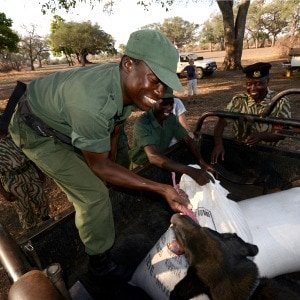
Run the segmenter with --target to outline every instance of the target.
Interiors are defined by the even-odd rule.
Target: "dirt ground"
[[[225,72],[220,70],[221,65],[224,57],[224,52],[206,52],[200,54],[206,58],[212,58],[216,60],[219,68],[212,76],[204,78],[198,81],[198,87],[199,95],[196,104],[192,104],[186,105],[187,112],[186,114],[188,122],[191,128],[194,128],[197,121],[201,114],[210,110],[222,110],[234,94],[244,91],[244,85],[245,75],[240,71],[234,71]],[[298,73],[290,77],[286,77],[282,63],[287,58],[280,58],[278,54],[278,50],[271,48],[264,48],[260,49],[246,49],[243,53],[242,62],[244,66],[253,63],[260,61],[270,62],[272,65],[271,73],[270,88],[279,92],[283,90],[300,87],[300,74]],[[57,71],[58,67],[45,67],[34,72],[30,71],[24,72],[15,72],[4,74],[0,74],[0,108],[5,107],[6,101],[9,97],[18,79],[27,83],[34,78]],[[21,237],[24,233],[20,226],[17,215],[12,204],[4,200],[0,194],[0,223],[6,226],[11,235],[17,239]],[[71,206],[61,190],[48,178],[45,183],[45,189],[50,201],[50,214],[52,218],[56,218],[60,212]],[[298,94],[298,102],[295,95],[290,97],[293,118],[300,118],[300,103]],[[142,113],[136,110],[127,121],[126,130],[129,137],[129,142],[131,142],[131,129],[135,119]],[[2,281],[0,275],[0,299],[6,299],[7,286],[8,284],[7,280]],[[186,94],[187,88],[186,83],[186,79],[182,79],[182,83],[185,88],[185,93],[175,95],[179,97],[186,103]],[[214,119],[207,119],[205,126],[205,130],[211,131],[214,123]],[[287,147],[293,147],[295,151],[300,151],[299,144],[287,144]]]

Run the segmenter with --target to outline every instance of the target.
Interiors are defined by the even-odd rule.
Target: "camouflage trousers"
[[[15,173],[11,172],[1,177],[2,184],[5,190],[10,193],[14,196],[16,200],[12,203],[18,214],[21,225],[23,229],[30,229],[35,227],[43,218],[47,218],[49,214],[49,201],[43,189],[43,184],[40,179],[35,167],[29,164],[27,168],[21,172]]]

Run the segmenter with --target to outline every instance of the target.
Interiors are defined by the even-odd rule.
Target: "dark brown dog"
[[[186,215],[174,214],[171,219],[176,238],[179,246],[183,248],[186,257],[190,266],[185,277],[176,285],[170,296],[170,300],[183,300],[192,298],[201,294],[205,294],[214,300],[248,300],[252,299],[277,300],[292,300],[300,299],[298,294],[291,290],[278,284],[274,279],[260,278],[257,266],[248,256],[255,256],[258,252],[258,247],[254,245],[245,242],[235,234],[229,233],[225,233],[221,234],[206,227],[202,227]]]

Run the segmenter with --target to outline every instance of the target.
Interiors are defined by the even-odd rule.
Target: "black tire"
[[[202,79],[204,76],[204,72],[202,68],[201,67],[197,67],[197,77],[198,79]]]

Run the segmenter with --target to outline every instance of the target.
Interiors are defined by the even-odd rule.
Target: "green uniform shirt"
[[[158,123],[152,111],[149,111],[142,114],[136,121],[134,125],[133,134],[133,145],[129,151],[129,155],[132,162],[137,165],[141,165],[149,161],[148,160],[143,148],[148,145],[155,145],[158,152],[162,154],[167,150],[173,137],[174,137],[179,141],[189,134],[182,126],[175,115],[171,114],[163,121],[162,125]]]
[[[268,89],[268,92],[264,100],[257,104],[254,99],[250,95],[246,93],[239,94],[233,97],[231,101],[228,104],[225,110],[227,111],[234,112],[249,114],[259,115],[264,111],[269,104],[272,98],[276,93]],[[234,137],[237,139],[242,140],[246,138],[251,132],[271,132],[272,128],[272,124],[256,123],[242,122],[242,125],[237,121],[233,121],[233,127]],[[282,97],[277,103],[270,115],[272,117],[291,118],[291,109],[289,101],[286,97]]]
[[[133,106],[123,107],[123,99],[120,84],[119,65],[114,63],[109,64],[99,64],[92,66],[78,68],[62,72],[57,72],[46,77],[33,80],[28,86],[27,91],[27,97],[33,113],[41,119],[49,126],[58,131],[66,135],[71,137],[73,145],[82,150],[100,153],[110,151],[110,134],[113,130],[115,123],[123,122],[130,114]]]

